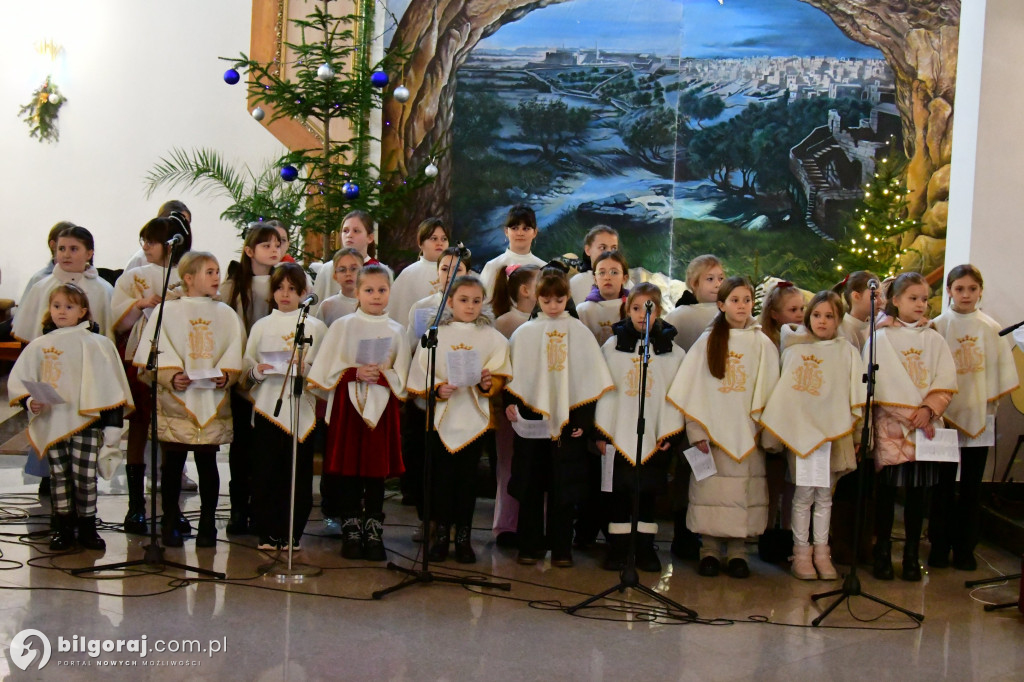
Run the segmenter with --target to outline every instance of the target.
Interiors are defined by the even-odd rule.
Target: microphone
[[[645,304],[646,311],[650,312],[651,311],[653,310],[653,303],[652,301],[648,299]]]
[[[457,247],[463,255],[462,254],[462,258],[471,259],[471,250],[464,246],[463,242],[459,241]]]
[[[316,293],[310,293],[299,302],[298,307],[303,308],[307,308],[311,305],[318,303],[319,299]]]
[[[1024,321],[1018,323],[1005,328],[998,332],[998,336],[1002,337],[1014,331],[1024,325]]]
[[[170,247],[180,246],[184,243],[184,239],[183,235],[179,234],[175,234],[169,239],[165,242],[165,246]]]
[[[879,282],[874,279],[870,279],[869,282],[868,286],[870,290],[877,290],[879,286]]]

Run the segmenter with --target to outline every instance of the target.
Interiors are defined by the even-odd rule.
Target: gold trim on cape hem
[[[802,459],[806,458],[825,443],[838,441],[840,439],[853,434],[855,430],[855,423],[848,431],[833,437],[826,437],[805,454],[802,454],[785,439],[768,426],[761,423],[762,428],[770,433],[776,438],[790,451]]]
[[[254,406],[254,412],[261,415],[262,417],[285,433],[290,436],[292,435],[291,431],[277,423],[273,418],[258,408]],[[298,441],[304,443],[306,439],[315,429],[317,422],[316,418],[314,417],[313,423],[306,433],[299,437]]]

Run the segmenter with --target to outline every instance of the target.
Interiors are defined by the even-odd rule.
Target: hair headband
[[[506,266],[505,271],[506,277],[511,277],[509,276],[522,266],[519,264],[514,264]]]

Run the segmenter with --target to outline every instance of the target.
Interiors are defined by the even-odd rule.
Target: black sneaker
[[[965,571],[976,571],[978,567],[976,559],[973,552],[960,552],[954,551],[952,564],[955,569]]]
[[[343,520],[341,528],[342,544],[341,556],[346,559],[353,560],[360,560],[364,558],[362,544],[362,527],[359,517],[351,517]]]
[[[699,575],[706,577],[715,577],[719,575],[721,567],[721,564],[718,558],[710,555],[700,560],[697,571]]]
[[[750,575],[749,566],[745,560],[741,558],[733,558],[728,561],[727,568],[727,572],[730,577],[740,579],[747,579]]]

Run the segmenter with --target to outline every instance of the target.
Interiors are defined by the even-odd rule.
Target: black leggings
[[[906,547],[916,547],[919,543],[923,527],[926,487],[922,486],[909,486],[904,488],[906,497],[904,512]],[[875,529],[877,542],[890,542],[894,522],[897,487],[878,482],[875,488]]]
[[[212,518],[219,504],[220,480],[216,457],[218,445],[205,445],[193,446],[179,443],[161,442],[162,460],[160,488],[162,499],[162,509],[165,517],[176,518],[180,513],[179,499],[181,491],[181,478],[189,450],[193,451],[199,477],[198,481],[201,505],[201,514]]]
[[[961,479],[959,483],[959,496],[956,495],[957,487],[956,477],[957,465],[950,463],[940,464],[939,483],[933,488],[931,508],[929,516],[929,538],[934,548],[948,552],[951,548],[958,553],[972,553],[978,543],[980,531],[980,501],[982,480],[987,463],[988,447],[961,448]]]
[[[342,519],[360,517],[365,510],[365,515],[382,515],[385,486],[385,478],[378,478],[351,476],[339,476],[337,481],[338,485],[339,499]]]
[[[479,462],[482,450],[483,439],[479,438],[458,452],[450,453],[440,444],[440,440],[435,432],[427,436],[435,441],[437,447],[433,450],[431,484],[432,489],[431,512],[433,520],[443,523],[471,527],[477,498],[476,489]]]

